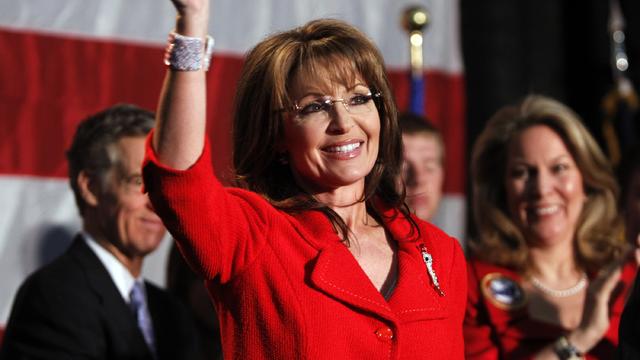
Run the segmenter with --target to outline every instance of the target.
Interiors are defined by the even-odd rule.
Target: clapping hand
[[[584,352],[588,351],[592,348],[603,338],[610,326],[609,309],[609,303],[613,292],[619,282],[621,277],[622,267],[629,257],[625,256],[620,260],[602,269],[591,283],[588,288],[581,322],[578,328],[571,333],[568,337],[571,343],[575,345]],[[636,261],[640,264],[640,251],[636,248],[634,249]]]

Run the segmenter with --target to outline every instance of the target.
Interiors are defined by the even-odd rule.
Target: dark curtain
[[[465,69],[467,104],[467,137],[469,141],[469,155],[476,138],[491,115],[503,105],[516,102],[527,94],[534,93],[550,96],[567,104],[581,116],[598,141],[603,145],[601,104],[603,98],[613,87],[609,28],[609,2],[600,0],[461,0],[462,49]],[[640,2],[636,0],[621,0],[621,7],[626,18],[626,43],[630,66],[628,73],[638,91],[640,82]],[[470,222],[469,235],[474,236],[474,225]]]

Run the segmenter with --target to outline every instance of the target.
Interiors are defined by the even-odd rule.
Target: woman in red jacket
[[[627,292],[635,274],[635,264],[628,260],[623,267],[625,245],[616,208],[617,187],[609,163],[575,113],[557,101],[539,96],[529,96],[517,105],[503,108],[489,122],[473,148],[473,208],[479,236],[471,241],[472,259],[469,263],[469,296],[465,321],[465,352],[468,359],[541,359],[612,358],[617,342],[617,328]]]
[[[372,43],[356,28],[336,20],[316,20],[296,29],[269,36],[248,53],[237,90],[234,119],[234,164],[239,188],[223,188],[212,172],[210,151],[217,151],[205,139],[205,72],[210,43],[204,45],[209,13],[208,0],[174,0],[178,13],[175,33],[171,35],[166,61],[169,66],[159,105],[157,124],[149,144],[144,169],[145,184],[154,205],[192,266],[203,274],[218,313],[224,357],[246,359],[356,359],[378,359],[463,358],[462,323],[466,298],[466,267],[459,243],[434,227],[410,215],[395,185],[401,163],[402,149],[395,108],[381,56]]]

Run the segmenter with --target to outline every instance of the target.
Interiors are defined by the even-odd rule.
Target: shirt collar
[[[126,267],[111,253],[103,247],[90,235],[86,231],[81,231],[81,234],[85,242],[98,258],[105,267],[111,278],[125,302],[129,303],[130,299],[130,293],[135,281],[143,281],[142,277],[134,278]]]

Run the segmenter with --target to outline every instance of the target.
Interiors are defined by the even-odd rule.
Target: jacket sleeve
[[[66,284],[57,284],[49,279],[31,277],[23,284],[16,295],[0,352],[0,359],[105,359],[106,345],[97,309],[95,305],[96,301],[89,299],[90,295],[79,291],[58,290],[51,291],[52,286],[64,288]]]
[[[192,267],[208,280],[216,278],[220,283],[225,283],[253,261],[266,241],[266,236],[273,218],[278,212],[265,199],[253,192],[230,188],[224,188],[214,174],[211,158],[209,143],[206,139],[203,152],[195,164],[185,170],[177,170],[169,168],[160,163],[151,145],[151,133],[147,140],[145,159],[143,165],[143,173],[145,189],[149,194],[152,204],[172,235],[178,242],[180,249]]]
[[[472,262],[470,261],[467,269],[468,285],[468,290],[466,310],[463,327],[465,343],[465,358],[473,360],[492,360],[499,359],[500,352],[495,340],[496,335],[490,323],[489,319],[480,291],[480,280],[474,270]]]

